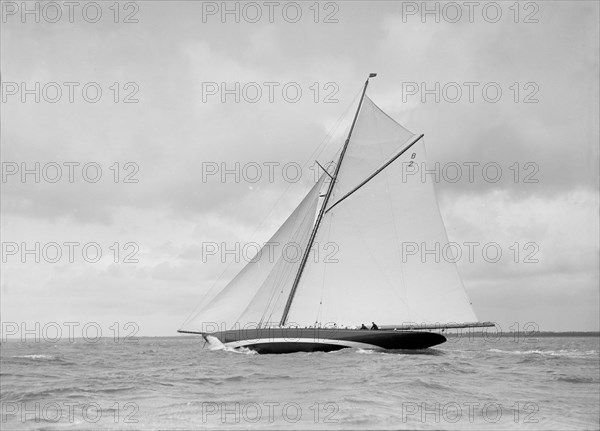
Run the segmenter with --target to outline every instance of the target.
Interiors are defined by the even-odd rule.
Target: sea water
[[[201,337],[141,338],[117,342],[108,338],[93,342],[80,339],[53,343],[48,341],[4,341],[1,346],[1,429],[197,429],[201,428],[252,429],[358,429],[598,429],[600,420],[599,337],[531,337],[473,338],[464,336],[450,339],[444,345],[414,353],[347,349],[330,353],[302,353],[282,355],[258,355],[248,351],[207,350]]]

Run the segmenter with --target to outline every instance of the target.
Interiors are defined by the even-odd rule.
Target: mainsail
[[[354,326],[374,321],[383,326],[399,326],[412,323],[432,325],[471,323],[477,320],[452,257],[447,252],[442,256],[440,250],[447,250],[448,239],[438,206],[432,181],[422,181],[421,175],[411,175],[416,167],[426,169],[425,147],[421,139],[389,117],[363,93],[363,100],[353,126],[353,134],[340,158],[336,179],[325,207],[318,210],[322,217],[316,217],[320,193],[328,176],[324,174],[268,243],[281,245],[276,254],[261,252],[219,293],[204,305],[186,326],[186,330],[203,332],[206,324],[218,324],[221,330],[252,326],[265,327],[282,323],[301,326],[322,325]],[[292,243],[304,254],[313,235],[312,248],[330,245],[337,251],[334,256],[316,252],[317,259],[307,259],[304,265],[281,252],[281,246]]]
[[[422,139],[341,202],[337,202],[413,141],[415,135],[398,124],[377,107],[369,98],[365,97],[351,141],[341,167],[328,208],[317,234],[316,243],[334,243],[338,251],[335,257],[338,262],[309,260],[303,273],[290,312],[288,322],[305,326],[318,322],[322,324],[353,325],[374,321],[381,325],[424,324],[475,322],[476,318],[453,259],[446,259],[430,254],[422,255],[422,250],[443,250],[448,240],[431,181],[422,181],[421,175],[410,175],[417,170],[413,165],[426,170],[425,148]]]

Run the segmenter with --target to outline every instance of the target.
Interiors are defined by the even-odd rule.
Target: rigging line
[[[330,177],[330,179],[333,179],[332,175],[330,174],[329,173],[318,161],[319,160],[315,160],[315,162],[324,172],[324,173]]]
[[[377,175],[398,158],[401,156],[417,142],[425,135],[421,134],[409,144],[401,151],[386,162],[372,174],[363,181],[358,185],[343,196],[336,202],[328,208],[325,212],[326,213],[328,212],[341,202],[351,195],[363,186]]]
[[[327,262],[324,262],[323,273],[322,277],[321,292],[316,322],[321,322],[322,311],[325,282],[326,273],[327,265],[326,267]],[[330,237],[331,235],[332,217],[329,218],[329,220],[327,234],[327,241],[329,242]]]

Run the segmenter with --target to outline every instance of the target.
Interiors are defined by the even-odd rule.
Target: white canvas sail
[[[422,182],[420,175],[403,175],[411,161],[422,168],[426,160],[424,144],[421,140],[351,195],[336,205],[337,201],[360,184],[412,141],[415,136],[390,118],[369,99],[365,98],[328,206],[331,210],[325,214],[315,240],[317,244],[335,243],[339,250],[335,257],[338,262],[309,260],[302,274],[286,323],[304,325],[322,324],[354,325],[375,321],[381,325],[397,325],[411,322],[429,324],[475,322],[476,318],[455,265],[450,259],[438,259],[433,255],[409,255],[415,247],[431,249],[437,247],[442,250],[448,241],[435,196],[432,181]]]
[[[207,323],[217,323],[220,330],[252,326],[270,326],[284,320],[286,324],[304,326],[335,324],[342,326],[354,326],[375,321],[382,326],[393,326],[411,323],[434,325],[471,323],[477,320],[450,252],[442,253],[448,240],[431,181],[422,181],[420,175],[407,175],[415,169],[408,166],[412,161],[420,169],[426,168],[425,148],[422,139],[415,144],[416,136],[381,111],[369,98],[365,96],[348,145],[321,221],[316,225],[315,217],[325,174],[268,243],[282,244],[295,243],[304,252],[314,234],[313,249],[329,244],[338,249],[336,254],[314,253],[302,268],[300,258],[290,259],[278,252],[273,260],[264,251],[258,261],[250,263],[220,292],[206,303],[186,326],[185,330],[203,332]],[[440,251],[440,256],[430,253],[422,255],[423,248]]]
[[[202,332],[208,327],[224,329],[231,329],[237,327],[253,327],[279,321],[294,278],[298,270],[302,254],[306,248],[314,224],[319,195],[325,176],[322,176],[309,192],[300,204],[262,249],[223,290],[201,307],[193,318],[184,326],[188,330]]]

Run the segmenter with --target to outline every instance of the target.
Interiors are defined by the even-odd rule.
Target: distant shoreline
[[[600,332],[572,331],[559,332],[547,331],[531,332],[523,331],[519,332],[509,331],[505,332],[500,330],[497,334],[492,330],[486,332],[479,331],[470,333],[468,332],[449,332],[444,334],[451,337],[470,335],[477,337],[487,336],[488,337],[512,337],[516,336],[533,338],[538,337],[600,337]]]

